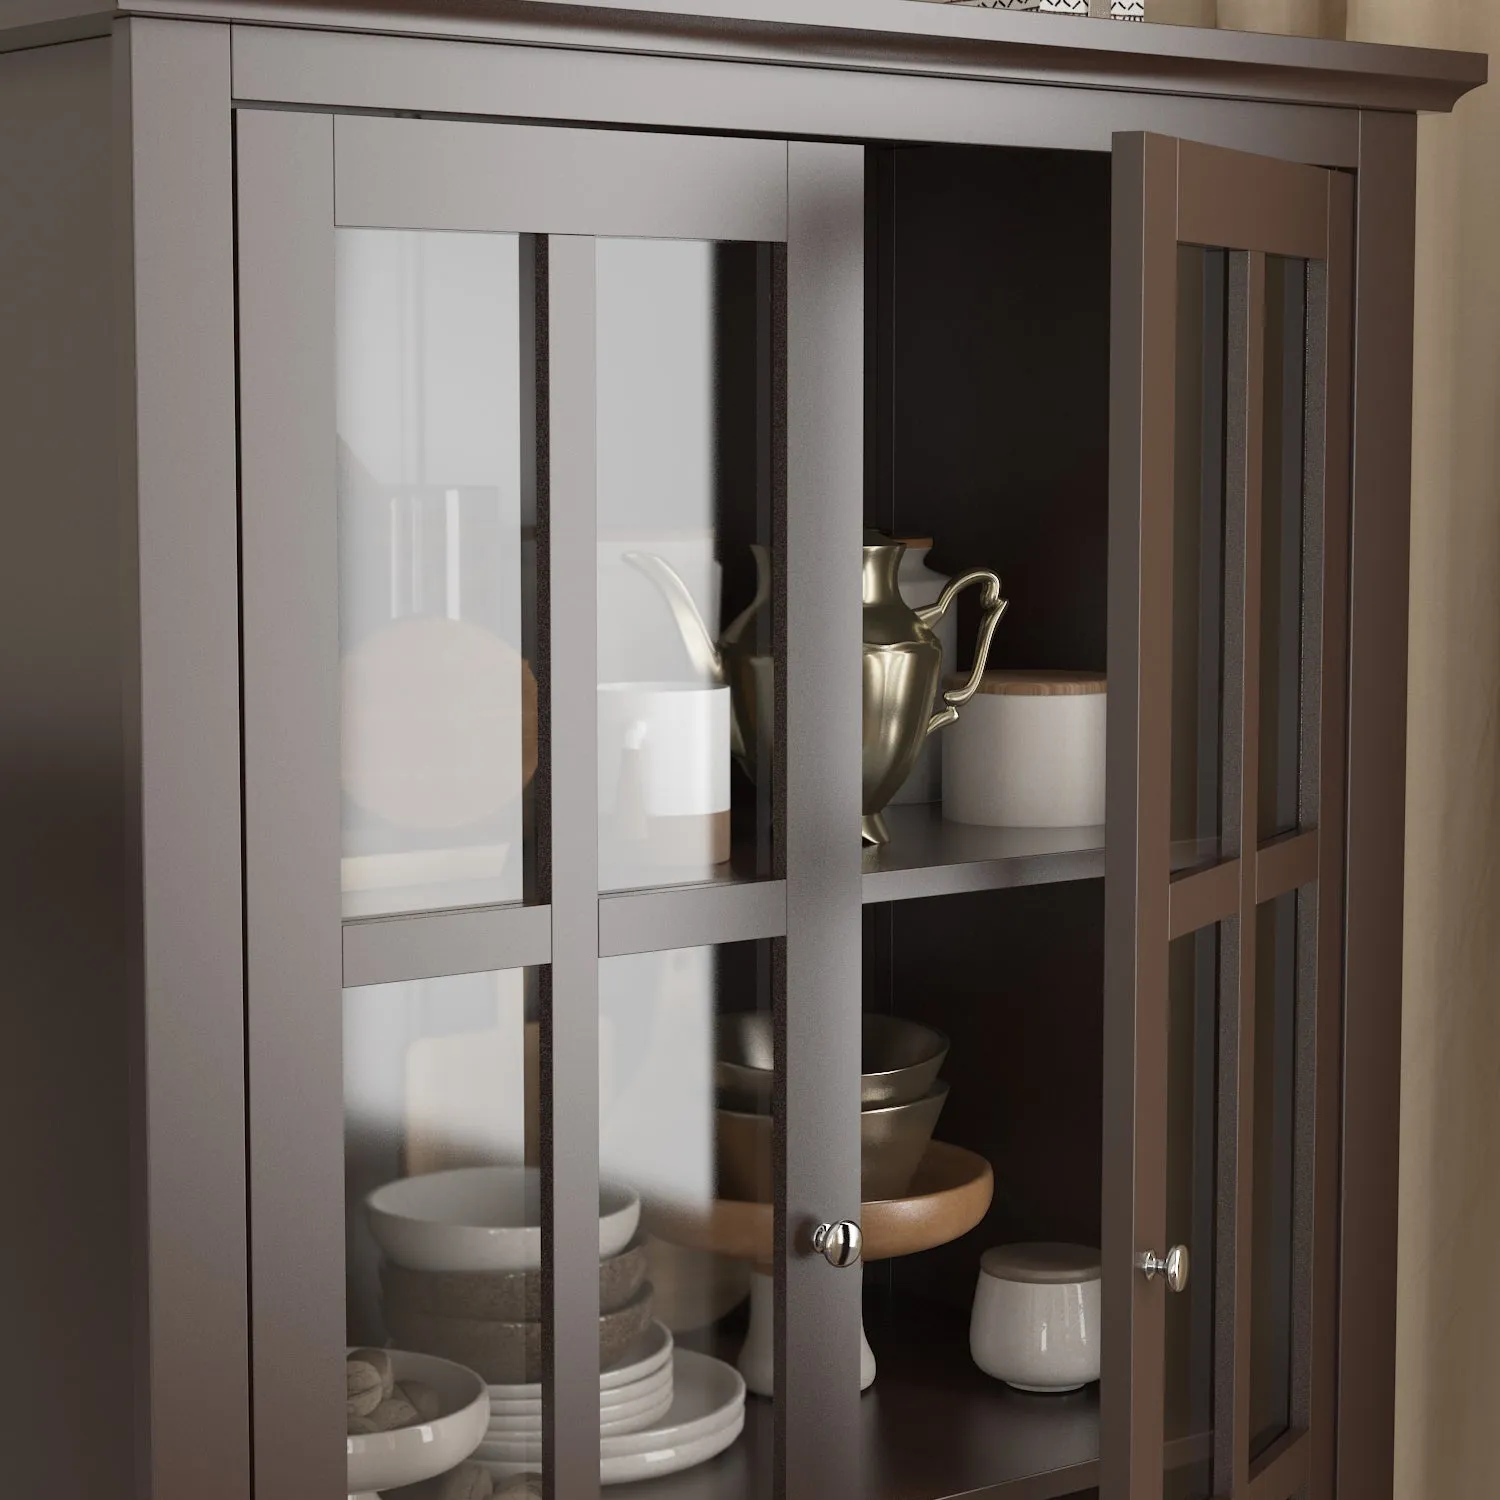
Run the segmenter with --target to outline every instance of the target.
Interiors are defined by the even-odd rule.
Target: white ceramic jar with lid
[[[993,669],[985,671],[980,688],[945,734],[942,773],[944,818],[956,822],[1005,827],[1090,827],[1104,823],[1107,683],[1103,673]]]
[[[1022,1390],[1051,1393],[1075,1390],[1100,1378],[1100,1325],[1101,1259],[1098,1249],[1059,1243],[1024,1243],[994,1247],[982,1255],[971,1319],[970,1348],[975,1363],[988,1374]]]

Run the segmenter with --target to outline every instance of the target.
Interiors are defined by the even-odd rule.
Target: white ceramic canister
[[[897,583],[903,601],[914,609],[925,608],[936,603],[951,577],[930,568],[927,559],[934,540],[929,537],[901,537],[906,547],[899,564]],[[891,800],[892,804],[931,803],[939,801],[942,795],[941,766],[942,744],[945,732],[928,737],[910,774]],[[956,642],[957,620],[956,608],[952,608],[936,626],[945,672],[956,669]]]
[[[973,1360],[984,1372],[1021,1390],[1049,1393],[1071,1391],[1100,1378],[1100,1252],[1093,1248],[1057,1243],[1028,1243],[995,1247],[983,1253],[971,1317],[970,1347]]]
[[[1101,673],[986,670],[978,693],[962,708],[958,721],[943,731],[942,794],[944,818],[955,822],[1004,827],[1091,827],[1105,822],[1105,769],[1106,679]]]
[[[714,866],[730,858],[730,695],[728,687],[666,682],[617,682],[598,685],[598,759],[600,834],[600,877],[607,888],[709,878]]]

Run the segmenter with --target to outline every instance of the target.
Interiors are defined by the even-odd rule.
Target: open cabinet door
[[[1148,134],[1114,137],[1104,1152],[1104,1272],[1101,1494],[1105,1500],[1312,1500],[1332,1493],[1345,688],[1352,178],[1341,174]]]

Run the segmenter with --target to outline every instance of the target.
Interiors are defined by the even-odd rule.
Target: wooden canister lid
[[[999,1280],[1026,1284],[1061,1285],[1098,1281],[1101,1277],[1101,1255],[1097,1248],[1058,1243],[1021,1243],[994,1247],[984,1252],[980,1263],[982,1273]]]
[[[1101,694],[1106,691],[1107,680],[1105,674],[1079,671],[1053,671],[1010,669],[989,669],[984,672],[978,689],[978,693],[1021,696],[1069,696]],[[967,673],[949,674],[945,684],[948,688],[960,686],[967,681]]]

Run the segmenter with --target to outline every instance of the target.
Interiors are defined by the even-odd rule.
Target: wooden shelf
[[[938,1305],[902,1299],[893,1310],[885,1298],[867,1298],[866,1328],[880,1368],[875,1385],[860,1398],[861,1476],[848,1490],[862,1500],[945,1500],[980,1489],[1007,1500],[1058,1500],[1097,1483],[1098,1386],[1065,1396],[1030,1396],[1011,1390],[980,1372],[968,1356],[967,1314]],[[621,1495],[637,1500],[772,1500],[774,1407],[770,1400],[749,1396],[744,1434],[728,1452],[693,1470],[629,1486]],[[718,1344],[712,1352],[732,1359],[731,1348]]]
[[[888,809],[885,816],[892,837],[887,845],[865,850],[863,857],[863,900],[866,904],[982,890],[1101,877],[1104,872],[1104,831],[1102,827],[1067,829],[995,828],[944,821],[936,804],[911,804]]]
[[[1099,1387],[1095,1384],[1075,1393],[1051,1396],[1021,1394],[986,1375],[974,1365],[968,1350],[968,1313],[927,1301],[872,1295],[866,1298],[866,1331],[879,1367],[875,1383],[860,1401],[865,1500],[934,1500],[981,1490],[1013,1500],[1052,1500],[1097,1484]]]

